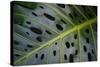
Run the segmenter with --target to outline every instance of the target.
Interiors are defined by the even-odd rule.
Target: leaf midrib
[[[42,45],[38,48],[34,50],[33,50],[27,54],[23,56],[24,57],[17,59],[19,60],[16,60],[14,64],[16,64],[22,60],[30,56],[37,51],[47,46],[52,45],[52,43],[58,40],[59,39],[63,38],[67,35],[77,30],[80,30],[87,26],[91,24],[96,23],[96,19],[98,19],[96,17],[92,19],[82,23],[82,24],[77,25],[71,29],[68,30],[62,33],[53,39]]]

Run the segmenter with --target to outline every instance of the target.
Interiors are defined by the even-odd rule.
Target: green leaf
[[[19,5],[23,7],[31,9],[35,9],[36,8],[36,4],[31,2],[26,2],[16,1],[11,2],[15,5]]]
[[[23,2],[19,2],[20,4],[13,3],[15,4],[14,11],[14,20],[13,25],[14,29],[13,34],[13,41],[14,49],[13,47],[14,52],[13,57],[14,55],[14,65],[23,65],[42,64],[61,63],[75,62],[92,61],[96,61],[97,59],[97,23],[96,6],[88,6],[72,5],[56,4],[38,3],[32,3],[33,4],[31,5],[36,5],[35,9],[29,9],[34,7],[29,5],[31,4],[31,3]],[[23,5],[25,6],[22,6]]]

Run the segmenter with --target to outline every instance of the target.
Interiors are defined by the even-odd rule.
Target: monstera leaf
[[[97,8],[96,6],[92,6],[74,5],[58,4],[40,3],[22,2],[17,2],[15,1],[10,4],[13,4],[13,9],[12,7],[13,15],[13,53],[12,53],[13,55],[12,60],[13,58],[12,64],[15,65],[21,65],[44,64],[59,63],[78,62],[92,61],[96,61],[97,59]]]

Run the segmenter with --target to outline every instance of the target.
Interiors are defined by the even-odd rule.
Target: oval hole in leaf
[[[46,33],[51,34],[51,32],[50,32],[47,30],[46,29]]]
[[[33,46],[28,44],[27,46],[28,48],[32,48]]]
[[[75,50],[75,55],[79,54],[78,53],[78,50]]]
[[[44,13],[44,16],[49,19],[53,21],[56,19],[52,16],[46,13]]]
[[[92,50],[92,54],[94,54],[94,50],[92,48],[91,52]]]
[[[35,58],[38,58],[38,54],[35,54]]]
[[[89,29],[87,29],[84,31],[88,34],[89,33]]]
[[[68,24],[63,20],[61,18],[61,22],[63,22],[64,24]]]
[[[71,13],[69,13],[69,16],[72,20],[73,18],[73,17]]]
[[[42,34],[42,31],[39,29],[35,27],[31,27],[30,30],[35,33],[38,34]]]
[[[31,22],[30,21],[26,21],[27,24],[31,24]]]
[[[71,43],[67,42],[65,44],[67,48],[70,48],[70,44]]]
[[[72,54],[70,54],[69,57],[69,62],[73,62],[74,60],[74,58]]]
[[[77,39],[77,34],[74,34],[74,39]]]
[[[86,42],[89,43],[89,38],[86,38]]]
[[[59,7],[64,8],[65,8],[65,5],[63,4],[57,4]]]
[[[64,54],[64,60],[67,60],[67,56],[68,55]]]
[[[27,35],[30,35],[29,32],[26,32]]]
[[[18,57],[22,55],[16,54],[14,55],[17,57]]]
[[[57,29],[61,31],[63,30],[63,28],[60,24],[56,24]]]
[[[74,47],[74,42],[73,43],[72,41],[71,46]]]
[[[40,8],[44,9],[43,5],[42,7],[41,5]]]
[[[56,56],[56,50],[54,50],[53,53],[54,56]]]
[[[44,54],[41,55],[41,60],[45,59],[44,58]]]
[[[37,16],[37,14],[33,12],[32,11],[32,15]]]
[[[83,47],[85,53],[87,50],[87,49],[85,45]]]
[[[88,53],[88,61],[91,61],[92,59],[92,57],[90,53]]]
[[[39,36],[35,38],[37,39],[36,40],[40,42],[42,42],[42,38]]]
[[[57,45],[57,42],[54,44]]]

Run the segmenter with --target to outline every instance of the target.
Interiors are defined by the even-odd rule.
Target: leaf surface
[[[13,27],[14,28],[13,35],[13,42],[14,48],[13,46],[14,56],[14,65],[21,65],[40,64],[61,63],[74,62],[93,61],[97,60],[97,28],[97,19],[96,10],[96,6],[85,6],[75,5],[57,4],[38,3],[30,3],[33,5],[28,4],[25,2],[20,2],[20,4],[16,2],[14,3],[14,7],[13,20],[14,18]],[[34,9],[31,8],[33,7]],[[26,6],[23,6],[24,5]]]

